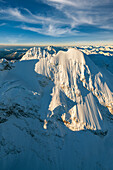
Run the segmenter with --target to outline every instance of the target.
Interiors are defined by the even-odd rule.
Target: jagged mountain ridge
[[[27,96],[26,90],[29,93],[34,94],[40,99],[33,101],[38,105],[42,105],[38,103],[45,103],[46,94],[48,98],[47,106],[42,110],[44,110],[42,114],[40,110],[40,115],[44,120],[49,119],[53,115],[55,110],[59,112],[57,108],[60,107],[61,114],[59,114],[63,121],[66,126],[72,130],[76,131],[77,130],[89,129],[94,130],[101,130],[105,127],[105,123],[103,123],[103,108],[101,112],[101,105],[107,107],[110,113],[113,114],[113,95],[108,86],[103,74],[100,72],[98,67],[87,57],[83,55],[83,53],[76,49],[69,49],[67,52],[61,51],[53,55],[49,54],[45,56],[40,50],[35,47],[31,49],[22,57],[21,62],[14,63],[15,68],[8,72],[5,76],[10,78],[13,74],[16,79],[11,81],[11,87],[13,83],[15,86],[10,88],[10,83],[4,82],[2,86],[1,90],[4,89],[4,83],[6,88],[8,88],[4,94],[3,98],[1,97],[2,101],[5,95],[5,93],[7,97],[5,97],[6,101],[4,103],[8,100],[13,100],[8,98],[17,98],[16,96],[20,88],[25,90],[20,97],[24,98],[24,92]],[[50,87],[51,91],[49,91],[46,87],[51,81],[52,86]],[[46,51],[54,51],[49,46]],[[12,94],[9,95],[10,91],[15,94],[12,97]],[[44,76],[44,78],[39,78],[40,76]],[[22,87],[18,86],[22,83]],[[20,106],[22,104],[17,102]],[[44,93],[44,87],[46,90]]]
[[[94,130],[99,129],[100,131],[101,127],[102,115],[100,110],[97,105],[97,102],[94,96],[97,98],[100,104],[108,108],[112,115],[113,111],[113,97],[112,93],[106,83],[104,79],[102,74],[96,66],[89,58],[85,58],[84,56],[79,50],[75,49],[69,49],[68,52],[60,52],[55,56],[50,58],[50,57],[43,58],[36,64],[35,71],[38,73],[48,77],[54,82],[55,86],[53,89],[52,98],[49,108],[52,113],[56,107],[64,105],[62,109],[66,110],[65,111],[63,115],[62,116],[63,120],[68,127],[72,130],[80,130],[85,128]],[[73,107],[68,109],[68,105],[66,101],[62,103],[60,96],[61,90],[73,103]],[[71,116],[69,120],[69,116],[68,115],[66,119],[66,114]],[[63,108],[65,107],[66,109]]]
[[[47,47],[46,47],[43,49],[39,48],[41,47],[35,48],[37,47],[31,48],[26,52],[26,54],[21,58],[21,62],[23,60],[35,59],[39,59],[43,57],[44,58],[48,56],[50,56],[51,58],[51,56],[56,54],[56,51],[53,47],[49,46]]]

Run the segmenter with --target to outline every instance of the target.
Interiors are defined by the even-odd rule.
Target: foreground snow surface
[[[45,51],[41,52],[40,49],[34,48],[30,49],[20,61],[13,63],[9,63],[5,60],[0,60],[0,129],[1,133],[0,138],[0,170],[53,170],[57,170],[96,169],[113,169],[113,85],[113,75],[105,70],[101,70],[90,60],[88,56],[84,56],[83,53],[76,49],[72,48],[67,51],[68,52],[61,51],[56,54],[55,50],[48,47]]]

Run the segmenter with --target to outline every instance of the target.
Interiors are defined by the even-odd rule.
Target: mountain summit
[[[101,130],[103,127],[103,118],[104,114],[102,114],[103,110],[103,106],[102,108],[101,105],[108,108],[109,112],[113,115],[113,97],[112,93],[109,88],[103,74],[100,72],[98,67],[87,57],[83,55],[83,53],[76,49],[70,49],[66,52],[61,51],[55,56],[50,58],[50,56],[43,58],[38,62],[36,63],[35,68],[35,72],[36,72],[47,77],[54,83],[54,87],[53,87],[51,96],[52,96],[49,107],[49,109],[52,113],[53,115],[56,108],[60,107],[60,111],[62,114],[61,116],[63,121],[66,126],[72,130],[76,131],[77,130],[89,129],[94,130]],[[58,109],[57,112],[59,112]]]

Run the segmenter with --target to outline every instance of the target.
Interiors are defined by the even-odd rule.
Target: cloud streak
[[[111,0],[103,0],[105,1],[101,0],[92,0],[94,1],[90,0],[42,0],[46,3],[50,3],[48,4],[55,6],[56,4],[60,4],[64,6],[70,6],[75,7],[79,9],[87,9],[97,6],[95,7],[99,6],[102,6],[108,4],[109,4],[113,1]]]
[[[0,27],[6,25],[6,23],[2,23],[1,22]]]
[[[47,3],[52,6],[53,6],[62,12],[68,17],[66,18],[71,20],[71,27],[84,24],[88,24],[98,26],[96,27],[107,25],[111,24],[108,22],[110,18],[111,19],[113,20],[113,7],[110,12],[108,7],[108,10],[106,6],[112,4],[112,0],[93,0],[94,1],[90,0],[45,0],[47,1],[43,0]],[[57,6],[60,5],[62,6]]]
[[[7,3],[3,0],[0,0],[1,3]]]
[[[10,7],[2,9],[0,7],[0,19],[6,21],[15,21],[16,28],[17,27],[21,29],[30,31],[45,35],[56,37],[71,35],[78,35],[83,33],[85,31],[79,31],[79,27],[81,26],[85,26],[87,25],[95,27],[99,29],[104,29],[108,31],[113,30],[113,9],[108,7],[112,4],[112,0],[83,0],[42,0],[43,2],[44,3],[56,9],[57,12],[61,14],[60,18],[56,13],[48,14],[48,18],[44,13],[43,15],[37,12],[33,13],[29,10],[26,8],[12,8]]]
[[[5,9],[0,9],[0,19],[3,20],[7,20],[16,21],[28,23],[35,24],[41,24],[45,22],[50,23],[60,23],[62,22],[52,19],[51,17],[41,16],[38,14],[36,15],[35,13],[35,15],[31,13],[28,9],[24,8],[23,9],[13,8],[7,8]],[[23,10],[23,14],[22,12]],[[27,14],[24,14],[25,13]]]
[[[55,26],[51,24],[49,25],[45,25],[41,28],[31,27],[24,25],[19,26],[19,28],[24,29],[22,30],[27,30],[39,33],[45,35],[56,37],[68,35],[77,35],[80,33],[77,31],[72,31],[68,28],[60,28]]]
[[[4,20],[20,22],[21,23],[25,23],[24,26],[20,25],[21,26],[17,26],[22,29],[31,31],[46,35],[55,36],[59,36],[67,34],[72,34],[72,31],[68,28],[61,28],[64,27],[66,23],[64,19],[60,20],[54,19],[54,17],[50,17],[42,16],[34,14],[33,14],[27,9],[21,9],[25,12],[24,13],[26,12],[26,14],[24,14],[17,8],[8,8],[6,9],[0,9],[0,19]],[[35,27],[25,25],[26,24],[35,24]],[[40,28],[39,29],[39,24],[42,27]],[[74,33],[78,31],[73,31]],[[68,26],[70,25],[67,22]]]

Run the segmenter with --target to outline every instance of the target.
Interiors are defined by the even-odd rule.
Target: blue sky
[[[0,0],[0,44],[59,44],[70,44],[86,42],[113,42],[113,0]]]

